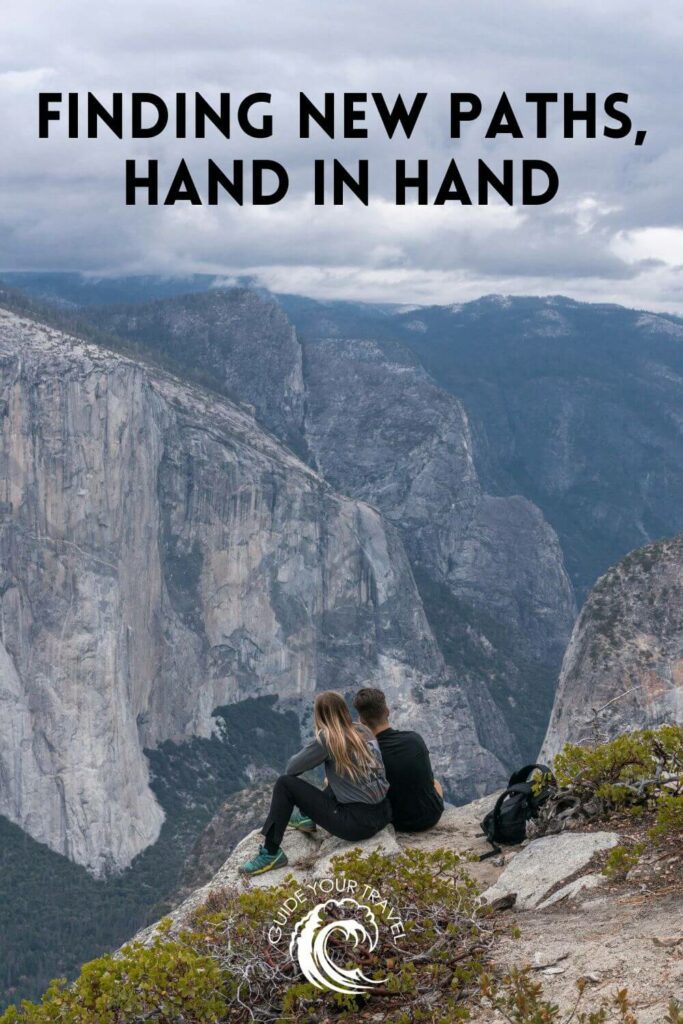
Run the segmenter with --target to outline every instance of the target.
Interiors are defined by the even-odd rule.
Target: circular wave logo
[[[384,984],[386,979],[373,979],[366,976],[359,967],[346,969],[332,961],[330,948],[332,937],[339,936],[348,942],[353,940],[353,950],[363,947],[370,953],[376,948],[379,937],[378,927],[372,909],[350,897],[340,899],[330,899],[313,907],[296,925],[292,933],[289,947],[291,957],[297,959],[304,975],[314,986],[344,994],[359,994],[370,991],[375,986]],[[331,914],[348,913],[357,912],[361,918],[347,917],[329,919]]]

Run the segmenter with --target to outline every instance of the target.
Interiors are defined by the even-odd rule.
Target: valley
[[[37,992],[50,974],[71,973],[80,961],[120,942],[217,857],[232,831],[214,817],[230,793],[266,783],[310,725],[310,703],[316,689],[382,685],[397,722],[422,731],[451,801],[459,805],[499,788],[513,767],[535,759],[546,735],[552,750],[585,730],[585,707],[620,696],[624,669],[648,700],[620,700],[619,730],[681,716],[677,615],[678,543],[656,544],[683,531],[682,324],[675,318],[562,299],[485,299],[454,307],[377,306],[271,295],[251,286],[224,288],[213,278],[84,279],[74,275],[0,275],[0,473],[0,804],[6,889],[0,925],[15,956],[3,974],[5,1000]],[[23,915],[28,899],[61,938],[52,948],[35,913]],[[586,676],[585,656],[609,625],[609,637]],[[80,912],[84,900],[99,909],[91,921]]]

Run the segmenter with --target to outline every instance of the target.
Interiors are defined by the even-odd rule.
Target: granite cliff
[[[277,692],[283,705],[304,711],[315,689],[375,680],[387,690],[398,720],[420,727],[432,746],[436,768],[453,791],[466,798],[503,774],[498,761],[479,744],[466,696],[449,675],[422,608],[400,537],[371,506],[342,496],[257,424],[250,411],[172,376],[5,311],[0,311],[0,551],[2,556],[0,678],[0,812],[37,839],[97,874],[124,867],[158,836],[163,815],[150,788],[144,748],[211,732],[213,709],[244,697]]]
[[[558,535],[569,574],[580,604],[599,576],[630,551],[683,530],[683,448],[681,444],[680,389],[683,378],[683,319],[672,315],[650,313],[609,304],[583,303],[558,295],[539,298],[490,295],[471,302],[434,306],[321,301],[283,294],[277,298],[305,347],[311,339],[368,339],[399,344],[412,351],[435,383],[461,401],[467,412],[478,476],[486,493],[499,496],[522,495],[537,506]],[[98,278],[66,273],[1,275],[25,292],[63,308],[80,309],[102,323],[103,303],[136,303],[116,310],[141,311],[150,301],[193,293],[204,298],[222,283],[215,276]],[[184,372],[191,372],[192,349],[181,352]],[[157,330],[154,344],[158,352],[165,343]]]
[[[92,318],[96,324],[104,325],[115,334],[134,340],[141,350],[171,361],[184,369],[191,369],[193,378],[233,399],[251,404],[257,420],[298,452],[302,452],[305,393],[302,362],[302,350],[293,325],[278,304],[254,289],[242,288],[227,291],[221,289],[143,305],[115,307],[96,311]]]
[[[543,756],[552,757],[568,742],[581,744],[607,740],[634,729],[651,727],[668,722],[683,723],[683,535],[635,550],[600,578],[590,593],[577,622],[564,660],[554,707],[545,742]]]

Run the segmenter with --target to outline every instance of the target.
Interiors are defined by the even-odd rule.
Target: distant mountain
[[[569,574],[580,603],[599,575],[630,550],[683,529],[683,451],[679,408],[683,373],[683,320],[675,316],[640,312],[613,305],[580,303],[563,297],[529,298],[491,296],[472,302],[447,306],[422,306],[317,301],[285,294],[277,298],[303,341],[332,338],[400,342],[412,350],[435,381],[462,401],[470,423],[478,475],[486,491],[493,495],[521,494],[537,505],[559,536]],[[95,278],[74,274],[2,274],[0,278],[41,299],[78,306],[141,303],[214,289],[221,279],[206,274],[180,278],[141,277]]]
[[[607,740],[634,729],[647,728],[669,722],[683,723],[683,534],[633,552],[607,572],[594,586],[577,622],[565,657],[552,716],[544,746],[544,754],[552,758],[567,742],[588,743]]]
[[[115,303],[129,303],[144,302],[197,292],[204,292],[218,286],[225,286],[226,281],[215,275],[199,274],[167,277],[151,275],[121,276],[102,276],[86,275],[76,272],[5,272],[0,272],[0,281],[11,287],[19,290],[39,301],[50,302],[66,308]],[[239,283],[246,284],[250,283],[245,277]]]
[[[302,338],[392,339],[408,346],[439,385],[459,397],[467,411],[474,440],[474,457],[483,486],[492,494],[521,494],[538,506],[559,536],[568,570],[580,602],[600,574],[630,550],[683,529],[683,321],[676,317],[643,313],[616,306],[579,303],[559,296],[541,299],[492,296],[464,305],[400,309],[349,303],[318,303],[296,297],[280,299]]]
[[[95,325],[134,344],[136,351],[150,354],[172,364],[196,381],[219,391],[231,400],[250,404],[258,420],[305,458],[304,419],[305,389],[302,364],[302,349],[292,324],[280,306],[270,298],[248,288],[237,288],[229,291],[219,289],[142,304],[90,309],[85,311]]]
[[[556,582],[541,596],[547,571],[533,553],[541,538],[532,541],[533,506],[555,532],[579,603],[604,569],[634,548],[683,529],[683,450],[679,412],[683,367],[683,320],[556,297],[542,299],[493,296],[461,305],[430,307],[316,301],[294,296],[278,296],[279,314],[263,292],[215,290],[213,278],[192,278],[193,294],[143,303],[141,299],[184,284],[163,279],[116,279],[117,293],[135,304],[98,308],[93,300],[110,298],[112,282],[87,280],[87,315],[96,328],[121,336],[122,342],[233,398],[252,404],[258,419],[341,490],[375,503],[401,530],[430,620],[449,663],[464,679],[474,679],[470,699],[476,704],[483,689],[492,692],[500,714],[513,719],[513,729],[541,737],[542,725],[528,722],[527,690],[540,696],[539,720],[546,718],[571,615]],[[416,529],[416,487],[404,490],[423,443],[438,443],[439,429],[460,419],[456,432],[469,453],[470,469],[452,452],[439,471],[449,479],[435,501],[422,497]],[[466,541],[473,507],[505,524],[507,541],[484,529],[497,581],[511,579],[500,595],[479,554],[473,572],[463,571],[458,559],[475,557],[476,546]],[[33,291],[61,293],[60,274],[47,287],[44,275],[27,281]],[[492,724],[490,708],[479,716],[479,729],[490,741],[503,723]],[[537,584],[505,563],[510,560],[539,566]],[[449,486],[457,491],[455,519],[448,514]],[[429,532],[440,551],[424,557]],[[455,559],[451,549],[456,535],[462,551]],[[404,485],[390,480],[394,466]],[[483,496],[473,501],[472,480]],[[525,559],[510,553],[527,546]],[[447,575],[449,599],[440,590]],[[399,378],[415,386],[396,388]],[[373,344],[379,357],[366,356]]]

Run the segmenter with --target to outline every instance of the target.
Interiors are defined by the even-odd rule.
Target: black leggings
[[[269,814],[262,830],[265,837],[265,846],[269,853],[275,853],[281,844],[288,822],[295,806],[306,816],[338,838],[350,841],[358,841],[372,837],[391,821],[391,809],[387,798],[376,804],[338,802],[329,788],[321,790],[297,776],[281,775],[275,783]]]

